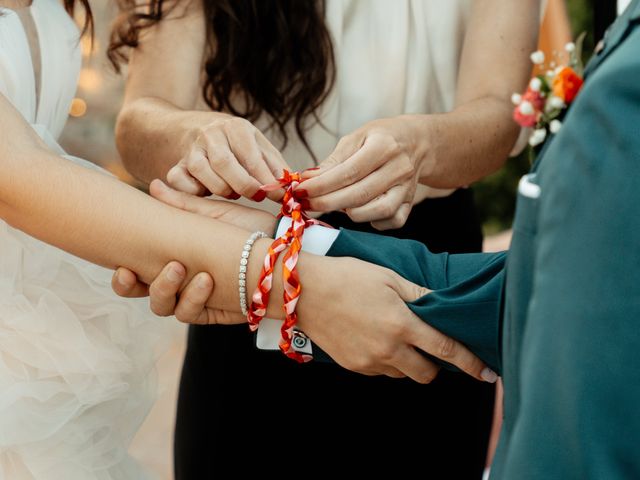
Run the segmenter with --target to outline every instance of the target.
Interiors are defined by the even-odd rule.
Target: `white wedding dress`
[[[127,453],[128,445],[151,407],[155,396],[154,362],[169,334],[170,323],[149,313],[146,301],[121,300],[112,293],[110,283],[112,272],[93,265],[17,231],[0,220],[0,479],[89,480],[127,479],[136,480],[148,477]],[[21,113],[53,150],[63,154],[55,139],[62,131],[75,90],[80,66],[78,30],[57,0],[34,0],[32,7],[17,12],[0,9],[0,91]],[[40,76],[34,75],[34,65],[40,65]],[[37,32],[35,44],[29,30]],[[88,166],[87,162],[67,157]]]

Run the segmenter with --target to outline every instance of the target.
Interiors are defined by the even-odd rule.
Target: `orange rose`
[[[563,67],[556,75],[553,81],[553,94],[556,96],[561,98],[567,104],[571,103],[574,99],[582,86],[583,82],[582,78],[570,67]]]

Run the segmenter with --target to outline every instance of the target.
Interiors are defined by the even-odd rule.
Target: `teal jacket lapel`
[[[622,41],[629,33],[636,22],[640,22],[640,0],[634,0],[618,19],[610,26],[605,35],[603,48],[592,56],[585,69],[584,74],[585,79],[594,73],[607,57],[619,46]],[[547,140],[535,160],[530,172],[537,172],[541,160],[552,143],[555,135],[551,135]]]
[[[619,46],[622,41],[628,34],[632,28],[634,23],[640,21],[640,0],[634,0],[623,13],[608,29],[603,40],[604,44],[602,49],[594,55],[588,64],[585,70],[585,78],[593,73],[611,53]]]

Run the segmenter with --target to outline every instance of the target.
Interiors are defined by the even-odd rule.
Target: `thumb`
[[[333,152],[315,168],[309,169],[303,172],[302,177],[305,179],[316,177],[342,163],[359,150],[363,141],[359,135],[351,134],[340,139]]]
[[[397,274],[396,274],[396,287],[395,289],[399,296],[406,302],[412,302],[431,293],[432,290],[409,281]]]

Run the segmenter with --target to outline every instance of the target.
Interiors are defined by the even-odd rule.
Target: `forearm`
[[[212,122],[219,118],[228,117],[228,114],[217,112],[186,110],[158,97],[141,97],[133,100],[126,102],[118,118],[116,126],[116,141],[118,149],[127,170],[138,179],[147,183],[156,178],[165,179],[168,171],[181,159],[186,156],[194,142],[199,128]]]
[[[137,273],[143,281],[151,282],[169,260],[179,260],[188,270],[188,279],[200,271],[209,271],[217,284],[211,301],[217,308],[238,311],[237,275],[240,253],[248,232],[224,223],[167,206],[107,175],[81,167],[51,153],[14,109],[0,95],[0,130],[3,134],[3,140],[0,144],[0,160],[3,164],[0,179],[0,218],[26,233],[87,260],[109,268],[124,266]],[[250,279],[250,288],[255,287],[256,272]],[[252,271],[260,270],[258,265]]]
[[[518,136],[519,128],[511,118],[512,106],[507,98],[503,99],[487,96],[461,105],[450,113],[414,116],[410,119],[419,145],[418,154],[423,157],[419,179],[421,183],[436,188],[455,188],[468,185],[498,170],[505,162]]]
[[[391,269],[410,281],[434,291],[408,305],[416,315],[443,333],[463,343],[496,372],[500,371],[500,348],[499,341],[501,293],[504,274],[504,264],[506,257],[504,253],[488,254],[467,254],[455,255],[430,253],[424,245],[418,242],[351,231],[343,229],[337,239],[328,251],[329,256],[350,256]]]
[[[497,170],[504,162],[515,143],[519,131],[512,119],[511,93],[522,91],[530,77],[531,67],[528,56],[536,47],[539,26],[540,0],[521,0],[517,2],[506,2],[499,0],[474,0],[460,61],[456,91],[456,103],[452,112],[422,118],[426,122],[433,122],[430,128],[417,130],[424,145],[422,153],[428,155],[421,166],[420,175],[421,182],[433,187],[452,188],[468,185]]]

